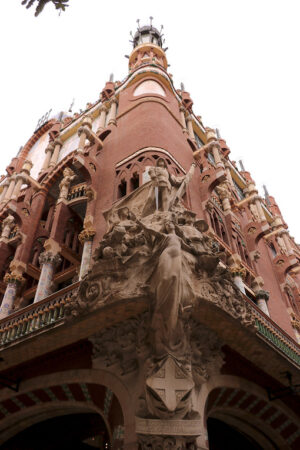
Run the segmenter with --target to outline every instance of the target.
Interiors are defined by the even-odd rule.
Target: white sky
[[[231,149],[231,159],[242,159],[246,170],[250,171],[262,194],[262,184],[266,184],[270,194],[274,196],[293,235],[300,242],[299,221],[300,217],[298,196],[300,155],[297,137],[299,128],[300,86],[299,46],[300,40],[300,0],[188,0],[183,2],[166,0],[137,1],[70,0],[70,7],[59,16],[52,5],[47,5],[39,18],[34,17],[34,6],[28,10],[21,6],[21,0],[10,0],[1,5],[0,27],[1,49],[0,95],[2,107],[0,120],[1,132],[0,173],[4,173],[6,167],[22,145],[29,139],[40,117],[51,108],[55,111],[66,110],[75,96],[74,112],[97,99],[111,72],[121,81],[128,73],[125,55],[131,52],[129,30],[135,31],[137,18],[141,19],[141,25],[148,23],[150,14],[154,17],[153,26],[164,25],[168,60],[175,84],[179,89],[181,80],[194,101],[194,113],[202,116],[205,126],[217,127]]]

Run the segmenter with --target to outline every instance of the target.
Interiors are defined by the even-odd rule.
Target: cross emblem
[[[194,387],[194,382],[178,365],[170,355],[165,361],[158,371],[146,380],[146,384],[156,393],[169,411],[175,411],[176,408],[181,399]]]

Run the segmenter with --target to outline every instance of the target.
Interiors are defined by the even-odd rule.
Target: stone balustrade
[[[243,296],[245,300],[249,303],[253,311],[255,318],[255,322],[256,334],[268,344],[274,348],[286,357],[290,359],[296,366],[300,367],[300,346],[286,333],[269,317],[260,310],[258,306],[245,296]]]
[[[77,282],[59,291],[36,303],[34,303],[8,316],[0,321],[0,348],[8,344],[31,335],[41,330],[54,324],[63,323],[64,315],[64,310],[65,304],[71,300],[77,293],[80,284]]]
[[[68,194],[67,200],[70,201],[81,197],[86,196],[86,191],[87,187],[85,183],[81,183],[70,188],[70,190]]]

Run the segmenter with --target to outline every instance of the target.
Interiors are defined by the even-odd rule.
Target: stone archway
[[[238,377],[230,376],[218,376],[211,380],[204,388],[202,395],[204,402],[203,417],[206,424],[209,418],[214,421],[216,427],[219,422],[219,432],[221,432],[222,424],[245,437],[249,442],[249,449],[263,448],[265,450],[274,450],[279,448],[282,450],[295,450],[299,448],[300,442],[300,429],[297,420],[292,412],[279,401],[271,402],[268,399],[265,391],[254,384]]]
[[[112,449],[119,450],[124,448],[124,405],[123,409],[119,400],[120,396],[122,403],[127,402],[122,386],[115,386],[118,393],[118,398],[110,387],[114,387],[114,377],[110,376],[110,383],[105,383],[108,374],[101,377],[100,371],[83,370],[50,375],[26,382],[21,392],[13,395],[4,395],[3,389],[0,401],[0,443],[2,444],[29,427],[37,423],[57,417],[73,414],[99,414],[105,425]],[[102,384],[102,379],[106,385]]]
[[[110,440],[106,425],[100,414],[93,412],[75,412],[70,409],[69,414],[65,411],[62,415],[63,410],[57,411],[55,417],[49,418],[45,420],[40,420],[35,424],[28,427],[4,443],[1,447],[4,450],[13,450],[17,449],[22,450],[39,450],[42,448],[45,450],[55,450],[72,448],[72,450],[92,450],[96,447],[100,450],[111,448]]]

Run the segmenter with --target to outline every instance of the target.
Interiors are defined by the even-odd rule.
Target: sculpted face
[[[167,233],[170,233],[174,232],[175,228],[175,226],[173,222],[166,222],[165,226]]]
[[[165,161],[161,158],[159,159],[158,159],[157,163],[157,167],[166,168],[166,166]]]

